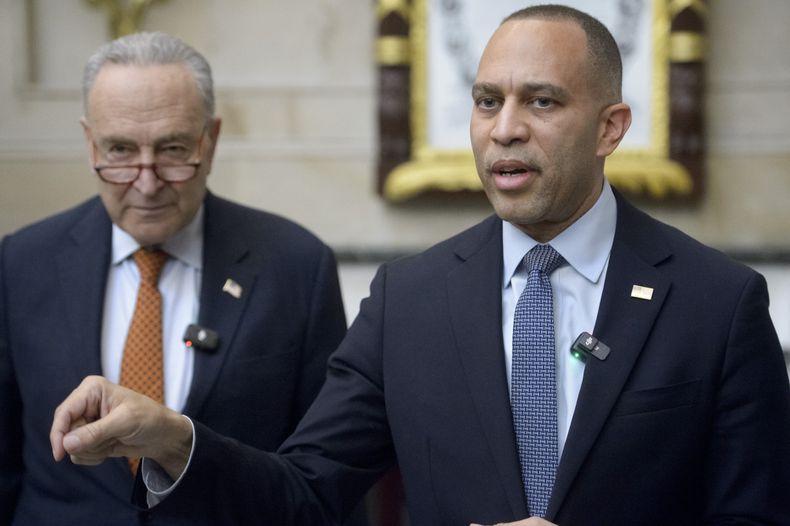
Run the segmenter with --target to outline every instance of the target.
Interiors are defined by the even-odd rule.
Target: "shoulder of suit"
[[[401,258],[388,264],[397,268],[442,268],[444,264],[454,264],[471,256],[478,251],[488,246],[492,242],[498,242],[501,250],[501,220],[493,215],[455,235],[438,243],[419,253]]]
[[[724,253],[692,237],[676,227],[663,222],[640,210],[621,198],[618,202],[618,217],[617,228],[628,231],[622,237],[626,238],[628,243],[636,246],[638,251],[643,253],[660,249],[666,251],[668,255],[667,261],[674,264],[688,267],[689,271],[695,273],[700,271],[720,278],[725,275],[748,277],[756,272],[741,262],[736,261]],[[616,243],[621,237],[621,232],[616,232]]]
[[[231,201],[212,194],[208,194],[205,201],[206,205],[205,212],[206,229],[212,228],[219,230],[232,231],[248,239],[252,243],[264,242],[264,249],[273,245],[303,245],[307,247],[325,246],[324,242],[315,234],[305,227],[292,220],[273,213]]]
[[[105,227],[109,230],[111,224],[110,220],[99,197],[95,196],[73,207],[34,222],[21,228],[4,239],[2,244],[11,244],[22,246],[32,242],[36,250],[56,244],[63,239],[79,224],[85,221],[92,223],[96,228]]]

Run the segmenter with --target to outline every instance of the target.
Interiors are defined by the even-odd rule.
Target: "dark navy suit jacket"
[[[520,478],[506,379],[501,326],[502,253],[500,220],[492,218],[421,254],[382,266],[345,340],[330,359],[328,378],[314,405],[276,456],[239,445],[198,424],[192,465],[163,506],[186,517],[207,513],[222,522],[250,524],[332,524],[393,461],[399,463],[413,526],[489,524],[526,518],[527,508]],[[588,361],[546,518],[562,526],[745,524],[790,525],[790,393],[781,349],[769,315],[766,283],[760,275],[639,212],[618,196],[617,228],[594,334],[611,347],[609,359]],[[650,300],[631,297],[634,284],[654,289]]]
[[[0,247],[0,524],[103,524],[174,523],[166,509],[142,512],[130,502],[133,481],[125,459],[112,459],[94,467],[74,466],[67,460],[56,464],[52,458],[48,436],[54,409],[86,375],[101,374],[100,341],[104,293],[111,252],[111,222],[97,197],[77,207],[5,238]],[[199,323],[217,331],[221,340],[216,352],[196,352],[193,380],[184,413],[227,436],[265,450],[275,450],[293,430],[323,383],[327,358],[341,340],[346,329],[333,252],[306,230],[280,217],[246,208],[209,194],[205,200],[205,232]],[[221,290],[229,277],[242,287],[240,299]],[[190,524],[211,523],[208,517],[192,517]]]

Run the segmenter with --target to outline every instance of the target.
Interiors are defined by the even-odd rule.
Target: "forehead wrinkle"
[[[152,66],[118,65],[110,64],[103,67],[99,72],[89,95],[86,113],[87,120],[108,119],[119,125],[148,125],[167,120],[204,120],[204,111],[197,88],[188,71],[180,65],[158,65]]]
[[[194,137],[192,133],[179,131],[175,131],[164,135],[155,139],[155,144],[159,144],[169,142],[174,142],[178,141],[185,142],[193,141]]]

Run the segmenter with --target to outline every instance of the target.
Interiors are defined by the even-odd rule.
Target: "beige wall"
[[[210,186],[216,193],[296,219],[338,249],[400,251],[424,247],[456,232],[491,212],[484,199],[421,199],[397,206],[384,203],[375,193],[376,109],[373,46],[376,25],[373,0],[300,0],[296,3],[270,0],[168,0],[151,8],[144,27],[178,34],[203,52],[213,64],[223,131]],[[707,77],[708,191],[696,207],[643,206],[650,212],[707,243],[729,250],[790,252],[790,63],[789,0],[709,0],[709,41]],[[105,15],[88,7],[84,0],[0,0],[0,236],[94,194],[95,180],[88,167],[78,121],[80,115],[79,82],[84,59],[106,38]],[[785,347],[790,349],[790,266],[763,266],[772,290],[772,313]],[[350,318],[355,312],[375,265],[345,265],[341,272]]]
[[[171,0],[150,9],[145,28],[164,30],[180,36],[205,53],[214,68],[219,113],[224,120],[217,160],[208,184],[216,193],[293,218],[336,247],[358,249],[406,250],[427,245],[490,213],[484,199],[453,210],[417,202],[396,207],[384,203],[374,192],[375,148],[375,70],[371,47],[375,38],[375,17],[372,0],[301,0],[297,3],[233,0],[234,11],[218,0]],[[78,121],[81,112],[78,89],[83,61],[105,38],[105,19],[80,0],[0,0],[0,235],[92,195],[96,184],[87,164]]]
[[[371,49],[376,26],[373,0],[302,0],[295,2],[248,0],[170,0],[151,8],[144,27],[177,33],[203,51],[213,64],[224,127],[217,162],[209,184],[217,193],[289,216],[311,228],[337,248],[409,249],[425,246],[472,223],[490,212],[484,200],[419,201],[397,206],[384,204],[374,191],[375,148],[375,68]],[[783,0],[713,0],[709,2],[708,132],[708,192],[699,206],[675,208],[646,204],[649,211],[712,245],[738,249],[790,249],[790,62],[786,57],[790,39],[784,23],[790,19],[790,2]],[[79,126],[79,76],[85,58],[105,37],[105,15],[89,8],[84,0],[0,0],[0,235],[94,193],[94,180],[87,167]]]

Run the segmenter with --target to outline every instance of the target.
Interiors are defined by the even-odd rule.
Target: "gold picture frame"
[[[611,183],[627,193],[662,199],[674,196],[693,197],[702,194],[703,185],[704,138],[702,109],[705,3],[701,0],[632,0],[649,4],[650,81],[646,104],[649,108],[649,130],[644,131],[645,140],[636,147],[621,146],[607,161],[606,174]],[[380,66],[381,96],[379,116],[381,149],[379,161],[379,188],[384,197],[391,201],[401,201],[428,191],[450,192],[481,190],[470,148],[438,147],[429,139],[429,112],[430,108],[428,59],[429,43],[429,17],[438,15],[430,10],[444,4],[428,0],[379,0],[380,37],[377,46],[377,58]],[[514,11],[533,2],[508,1]],[[399,74],[401,87],[407,87],[409,95],[397,91]],[[589,5],[600,7],[601,0],[588,0]],[[576,7],[586,1],[568,2]],[[397,110],[406,111],[407,117],[397,114]]]

